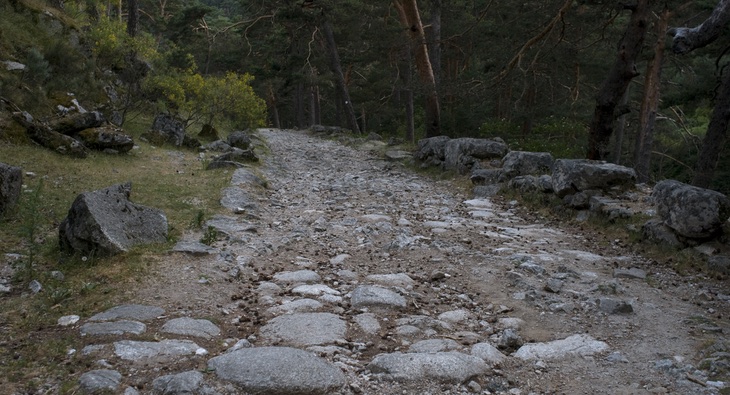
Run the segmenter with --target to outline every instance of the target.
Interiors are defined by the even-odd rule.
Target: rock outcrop
[[[663,224],[670,228],[681,237],[693,239],[701,239],[710,237],[718,234],[730,216],[730,198],[718,192],[689,185],[673,180],[665,180],[658,183],[653,189],[652,197],[656,206],[658,216],[661,218]]]
[[[625,190],[633,187],[636,182],[636,174],[634,170],[630,168],[614,164],[601,161],[574,159],[559,159],[555,161],[552,176],[553,188],[556,195],[561,198],[577,192],[589,190],[598,190],[607,191],[613,188]]]
[[[113,255],[126,251],[134,245],[165,242],[167,238],[168,226],[166,217],[162,211],[133,203],[129,200],[132,184],[128,182],[91,192],[82,193],[76,198],[69,211],[67,216],[59,226],[59,241],[63,250],[83,254],[94,254],[106,256]]]

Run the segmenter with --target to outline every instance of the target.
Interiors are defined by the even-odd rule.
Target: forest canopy
[[[549,151],[559,157],[593,157],[643,169],[644,181],[673,178],[688,182],[694,180],[709,125],[719,116],[715,108],[722,97],[722,83],[730,57],[727,23],[721,23],[713,39],[690,51],[673,51],[673,33],[698,27],[729,4],[729,0],[604,2],[563,0],[514,2],[503,0],[398,0],[378,2],[347,0],[250,1],[244,0],[14,0],[0,4],[0,58],[29,65],[22,75],[0,71],[0,95],[29,106],[31,102],[52,109],[53,96],[69,90],[103,106],[111,85],[120,100],[115,106],[126,114],[138,111],[165,111],[180,117],[190,125],[218,122],[240,128],[267,125],[286,128],[306,128],[314,124],[339,125],[364,134],[372,132],[399,139],[412,140],[434,135],[504,138],[513,150]],[[704,185],[726,192],[730,191],[730,165],[724,136],[713,144],[718,148],[716,167]],[[51,9],[42,26],[22,22]],[[613,75],[623,78],[617,86],[608,82]],[[43,94],[44,100],[30,100],[31,95]]]

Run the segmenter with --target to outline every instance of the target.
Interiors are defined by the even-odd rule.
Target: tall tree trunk
[[[428,49],[426,43],[425,34],[421,20],[419,11],[415,0],[393,0],[393,3],[398,13],[402,23],[407,29],[408,36],[413,46],[414,55],[419,76],[421,81],[425,87],[426,95],[425,115],[426,125],[426,137],[431,137],[441,135],[440,124],[440,107],[433,69],[429,57]]]
[[[330,22],[325,18],[321,24],[322,30],[326,41],[330,59],[330,67],[335,75],[338,91],[339,91],[348,126],[354,133],[359,134],[360,132],[352,103],[345,80],[334,36]]]
[[[615,138],[612,163],[619,165],[621,162],[623,143],[626,127],[628,113],[622,113],[618,119],[618,125]],[[627,107],[629,102],[631,86],[628,86],[623,96],[621,101],[620,106]]]
[[[722,82],[715,100],[715,104],[706,135],[703,142],[698,161],[695,168],[695,173],[692,181],[692,185],[708,189],[714,176],[720,154],[727,140],[727,134],[730,121],[730,70],[725,70],[722,77]]]
[[[321,125],[321,106],[320,101],[319,88],[316,84],[311,87],[311,94],[310,113],[311,111],[310,117],[312,125]]]
[[[638,0],[637,4],[632,6],[624,5],[625,8],[631,9],[632,13],[629,23],[623,37],[620,41],[617,58],[614,64],[596,97],[596,105],[593,118],[590,125],[587,158],[599,160],[607,158],[609,141],[613,130],[613,123],[616,117],[616,108],[632,79],[638,75],[635,62],[641,50],[645,38],[650,10],[649,6],[650,0]]]
[[[281,128],[281,124],[279,115],[277,105],[276,97],[273,90],[273,86],[269,85],[268,94],[268,99],[267,101],[269,109],[269,113],[274,127],[278,129]]]
[[[415,136],[414,113],[414,103],[413,92],[410,88],[403,90],[403,94],[405,101],[406,123],[406,140],[412,143],[416,142],[415,141]]]
[[[296,96],[294,101],[296,121],[296,127],[303,130],[306,126],[305,108],[306,96],[304,85],[302,82],[298,82],[296,88]]]
[[[692,185],[705,188],[709,187],[714,176],[720,153],[727,139],[727,132],[730,121],[730,71],[724,71],[724,77],[720,69],[720,86],[715,100],[715,104],[706,135],[699,153],[699,159],[696,165]],[[668,33],[673,36],[673,52],[680,54],[687,53],[695,49],[703,47],[716,40],[722,31],[730,22],[730,0],[720,0],[709,18],[699,25],[693,28],[671,28]]]
[[[135,37],[138,31],[139,15],[139,7],[138,0],[128,0],[128,13],[127,28],[127,32],[130,37]]]
[[[639,118],[639,131],[636,138],[634,154],[634,167],[637,173],[637,179],[640,183],[649,181],[651,153],[653,144],[653,137],[657,111],[659,103],[661,76],[665,45],[665,33],[667,30],[668,22],[670,15],[669,9],[665,7],[661,14],[656,26],[657,30],[657,41],[654,48],[654,57],[648,64],[645,78],[644,89],[644,97],[642,101]]]
[[[429,36],[428,40],[430,44],[428,47],[430,51],[430,59],[433,71],[436,88],[437,92],[440,92],[441,73],[441,16],[442,0],[431,0],[431,10]]]

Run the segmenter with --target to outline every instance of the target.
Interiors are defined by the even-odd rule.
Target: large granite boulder
[[[530,175],[538,176],[552,173],[552,169],[554,162],[553,156],[547,152],[511,151],[504,156],[502,169],[503,171],[500,177],[500,182],[508,181],[514,177]]]
[[[61,248],[66,251],[84,254],[92,254],[108,256],[124,252],[133,246],[142,244],[161,243],[167,240],[168,225],[166,215],[160,210],[132,203],[129,199],[131,191],[131,182],[114,185],[100,190],[82,193],[75,199],[66,217],[59,226],[59,240]]]
[[[246,150],[250,148],[251,144],[251,139],[248,134],[244,131],[234,131],[229,135],[227,139],[227,143],[231,146],[242,150]]]
[[[125,153],[131,150],[134,146],[134,141],[132,137],[119,128],[112,126],[103,126],[81,130],[76,136],[85,146],[89,148],[103,151],[109,153]]]
[[[561,198],[574,193],[587,190],[597,190],[608,191],[614,188],[624,189],[629,189],[635,186],[636,180],[636,174],[634,169],[614,164],[601,161],[578,159],[559,159],[554,162],[552,177],[553,188],[556,195]]]
[[[663,223],[669,227],[680,236],[698,239],[710,237],[719,233],[730,216],[730,198],[718,192],[689,185],[673,180],[665,180],[658,183],[653,189],[652,197],[656,206],[658,216],[662,219]]]
[[[22,172],[21,168],[1,163],[0,164],[0,217],[6,213],[16,205],[20,197],[22,184]]]
[[[155,117],[151,130],[142,135],[153,144],[171,144],[178,147],[182,145],[185,137],[185,130],[183,122],[170,115],[164,114],[160,114]]]
[[[434,137],[422,139],[418,141],[418,148],[415,154],[415,158],[426,165],[435,166],[439,166],[443,163],[445,156],[445,147],[450,138],[446,136],[438,136]]]
[[[475,164],[481,160],[490,159],[501,159],[508,151],[507,145],[500,139],[457,138],[446,141],[444,152],[444,168],[448,170],[454,170],[461,174],[465,174],[472,170]]]
[[[71,136],[83,130],[102,126],[106,120],[100,112],[92,111],[91,112],[77,113],[60,118],[50,122],[49,126],[55,131],[62,134]]]

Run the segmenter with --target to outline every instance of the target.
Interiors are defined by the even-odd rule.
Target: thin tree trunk
[[[431,137],[441,135],[440,124],[440,106],[433,69],[429,57],[428,49],[426,43],[425,34],[416,2],[416,0],[393,0],[394,5],[398,13],[402,23],[407,29],[407,33],[409,38],[412,43],[416,65],[421,82],[424,84],[426,93],[425,118],[426,124],[426,136]]]
[[[267,100],[266,100],[273,125],[277,129],[281,128],[281,124],[277,106],[277,102],[275,94],[271,85],[268,85],[268,91]]]
[[[414,104],[413,91],[410,89],[406,89],[402,92],[405,99],[406,125],[406,140],[414,144],[415,140],[414,110]]]
[[[436,90],[438,93],[440,91],[441,73],[441,16],[442,0],[431,0],[431,13],[430,20],[429,41],[430,59],[433,71]]]
[[[321,104],[320,100],[319,87],[315,85],[316,86],[312,86],[312,110],[311,108],[312,114],[312,123],[315,125],[321,125]]]
[[[622,152],[628,113],[624,113],[619,116],[618,125],[616,132],[615,142],[614,147],[613,153],[613,158],[612,162],[618,165],[621,163],[621,158]],[[620,105],[627,108],[629,101],[631,86],[626,89]]]
[[[305,106],[305,89],[303,83],[299,82],[296,87],[296,96],[294,101],[295,109],[296,122],[297,128],[302,129],[306,127]]]
[[[135,37],[138,31],[139,15],[139,7],[138,0],[128,0],[128,13],[127,28],[127,32],[130,37]]]
[[[727,140],[728,127],[730,123],[730,70],[725,70],[721,85],[715,100],[715,106],[712,114],[695,169],[695,174],[692,181],[692,185],[708,189],[714,176],[720,154]]]
[[[331,25],[327,19],[324,19],[321,24],[324,36],[326,41],[330,59],[330,66],[335,76],[338,89],[347,121],[348,126],[353,133],[359,134],[360,132],[352,103],[349,94],[342,69],[338,52]]]
[[[661,74],[665,45],[665,33],[667,29],[670,13],[666,6],[657,22],[657,41],[654,48],[654,57],[649,63],[647,67],[647,73],[645,77],[644,90],[644,96],[641,107],[639,119],[639,132],[636,137],[634,156],[634,167],[637,173],[637,179],[640,183],[649,181],[651,152],[653,144],[653,136],[660,95]]]
[[[617,58],[597,96],[593,119],[590,125],[587,158],[598,160],[607,158],[609,141],[613,131],[613,123],[616,117],[616,108],[632,79],[638,75],[635,62],[641,50],[646,33],[650,11],[649,4],[651,0],[639,0],[635,6],[624,6],[632,10],[632,14],[624,35],[620,42]]]

